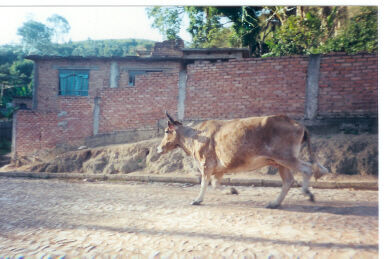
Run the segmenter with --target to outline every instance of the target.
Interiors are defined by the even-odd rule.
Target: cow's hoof
[[[307,195],[308,196],[310,201],[313,202],[315,202],[315,199],[313,194],[307,189],[308,190],[303,191],[305,195]]]
[[[197,201],[195,200],[191,202],[191,205],[200,205],[202,201]]]
[[[236,189],[233,187],[228,190],[225,190],[223,193],[227,195],[238,195],[239,194],[237,190],[238,189]]]
[[[309,200],[314,203],[315,201],[314,195],[311,193],[309,195]]]
[[[267,204],[265,208],[272,209],[276,209],[280,207],[280,204],[274,203],[269,203],[268,206]]]

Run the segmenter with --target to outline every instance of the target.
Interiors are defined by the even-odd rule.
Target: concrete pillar
[[[93,120],[93,135],[97,135],[99,130],[99,123],[100,105],[100,97],[95,97],[94,99],[94,103]]]
[[[177,109],[178,115],[176,116],[179,118],[177,119],[182,121],[184,118],[184,111],[186,92],[186,88],[187,74],[186,70],[181,70],[179,73],[178,98],[178,105]]]
[[[32,100],[32,109],[35,110],[37,109],[38,101],[38,74],[39,76],[38,69],[38,65],[36,61],[34,61],[33,70],[34,77],[33,80]]]
[[[119,79],[119,67],[117,62],[116,61],[112,61],[114,62],[111,62],[110,75],[110,88],[118,88],[119,84],[118,85]]]
[[[16,148],[17,142],[16,143],[17,125],[17,112],[18,114],[17,110],[13,115],[12,126],[12,136],[11,153],[11,159],[14,160],[17,158]]]
[[[315,119],[317,115],[318,105],[319,80],[320,60],[320,54],[315,54],[317,55],[310,55],[309,57],[309,61],[307,73],[306,90],[306,94],[305,115],[305,119],[309,119],[310,120]]]

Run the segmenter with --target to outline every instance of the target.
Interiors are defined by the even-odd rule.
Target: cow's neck
[[[195,134],[194,129],[193,129],[189,127],[184,127],[179,129],[180,131],[179,146],[184,150],[187,155],[191,155],[192,154],[194,138]]]

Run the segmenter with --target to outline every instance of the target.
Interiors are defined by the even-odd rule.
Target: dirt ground
[[[0,172],[5,171],[17,171],[40,172],[56,173],[58,172],[96,174],[148,174],[165,175],[176,174],[190,176],[194,175],[199,171],[192,158],[187,156],[180,148],[161,156],[155,151],[161,141],[160,137],[148,140],[134,143],[113,145],[94,148],[88,148],[84,146],[81,150],[75,150],[62,153],[57,149],[47,151],[43,151],[26,157],[19,157],[13,164],[0,168]],[[329,135],[316,135],[312,137],[312,145],[319,162],[327,168],[334,175],[345,175],[378,176],[378,134],[361,134],[357,135],[343,134],[331,134]],[[257,171],[267,174],[273,174],[275,171],[273,167],[266,167]],[[307,149],[305,147],[301,153],[301,158],[309,162]]]
[[[279,194],[281,188],[237,187],[240,195],[225,195],[218,191],[209,188],[204,203],[200,206],[193,206],[189,203],[198,193],[199,185],[122,182],[96,182],[53,180],[37,180],[0,177],[0,258],[23,256],[27,258],[57,257],[76,258],[99,256],[122,258],[278,258],[378,258],[378,191],[364,191],[345,189],[313,189],[317,203],[310,203],[302,194],[300,188],[291,189],[280,209],[274,210],[263,208]]]

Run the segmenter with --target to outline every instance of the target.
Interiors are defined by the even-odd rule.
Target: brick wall
[[[154,50],[152,54],[153,56],[172,57],[179,57],[183,56],[183,53],[181,49],[185,46],[183,40],[166,40],[168,41],[159,42],[155,43]]]
[[[174,72],[167,73],[159,72],[153,72],[142,75],[136,77],[136,83],[134,87],[108,88],[101,90],[100,95],[101,99],[100,108],[100,120],[99,129],[100,133],[105,133],[132,129],[157,128],[158,120],[164,117],[164,111],[167,110],[176,114],[178,93],[178,73]]]
[[[302,117],[304,113],[305,101],[306,76],[308,61],[308,57],[285,57],[279,58],[232,60],[228,62],[224,62],[210,63],[205,61],[201,62],[197,62],[187,67],[188,75],[185,106],[185,118],[190,119],[225,118],[231,118],[284,113],[296,118]]]
[[[376,55],[362,54],[350,56],[344,55],[327,55],[322,57],[320,67],[319,92],[319,100],[318,115],[320,118],[335,117],[373,116],[377,114],[378,104],[377,100],[378,84],[378,59]]]
[[[298,119],[303,118],[305,109],[305,96],[307,75],[308,57],[304,56],[269,58],[260,59],[254,58],[213,63],[206,61],[197,62],[187,66],[188,76],[185,106],[185,119],[231,118],[275,114],[285,114]],[[321,57],[319,84],[318,109],[318,119],[328,118],[364,116],[377,117],[378,72],[377,55],[366,54],[352,55],[333,54]]]
[[[93,134],[92,127],[93,119],[92,115],[93,107],[88,97],[66,97],[59,99],[58,108],[60,112],[55,111],[29,110],[19,110],[16,114],[15,118],[16,122],[14,151],[18,154],[23,154],[32,153],[38,150],[53,148],[60,144],[73,145],[81,145],[85,138]]]
[[[57,117],[55,113],[51,112],[40,112],[25,110],[19,110],[14,117],[16,130],[15,129],[16,134],[14,137],[16,145],[14,147],[14,151],[17,154],[22,154],[34,152],[36,150],[54,147],[55,140],[54,136],[58,133],[55,130],[57,122]]]
[[[31,98],[15,97],[14,97],[12,101],[12,105],[15,107],[19,107],[31,109],[32,107],[32,100]]]

